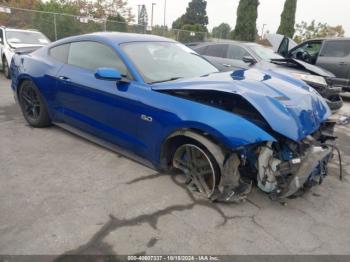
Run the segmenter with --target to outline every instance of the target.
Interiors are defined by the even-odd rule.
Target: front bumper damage
[[[268,194],[272,200],[281,200],[296,196],[304,192],[310,188],[321,183],[328,174],[328,163],[333,157],[333,152],[336,148],[335,143],[335,137],[333,136],[334,122],[327,122],[317,133],[312,136],[310,135],[300,142],[296,143],[289,141],[289,145],[283,142],[269,142],[239,151],[232,152],[223,165],[220,184],[211,197],[211,200],[222,202],[239,202],[245,199],[250,192],[254,182],[260,189]]]

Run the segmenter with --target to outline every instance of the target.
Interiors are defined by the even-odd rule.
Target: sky
[[[325,22],[332,26],[343,25],[346,32],[346,36],[350,36],[350,0],[298,0],[296,19],[296,23],[303,21],[311,22],[314,18],[318,22]],[[208,27],[210,30],[223,22],[227,23],[234,27],[236,20],[236,11],[238,6],[239,0],[207,0],[207,11],[209,19],[209,23]],[[260,34],[264,23],[265,25],[264,31],[268,30],[272,33],[277,31],[280,21],[280,15],[282,11],[285,0],[260,0],[258,14],[257,27]],[[149,21],[151,18],[151,11],[152,3],[156,3],[154,10],[154,24],[164,24],[164,4],[165,0],[128,0],[129,6],[132,7],[135,17],[137,17],[137,5],[145,4],[149,15]],[[167,0],[166,17],[166,25],[171,26],[172,22],[184,13],[190,0]]]

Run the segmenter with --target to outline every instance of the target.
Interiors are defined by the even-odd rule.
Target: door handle
[[[222,66],[227,67],[233,67],[229,64],[222,64]]]
[[[344,62],[340,62],[339,65],[344,66],[342,65],[346,65],[348,64]]]
[[[70,78],[63,76],[59,76],[58,78],[63,81],[70,82]]]

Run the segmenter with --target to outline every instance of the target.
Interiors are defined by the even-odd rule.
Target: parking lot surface
[[[192,197],[177,181],[176,177],[163,175],[54,126],[46,129],[34,129],[27,125],[14,101],[9,81],[0,76],[0,254],[12,255],[21,254],[50,254],[59,256],[65,254],[214,254],[218,255],[233,254],[350,254],[350,125],[336,127],[344,164],[344,182],[338,180],[338,166],[335,159],[330,166],[330,174],[323,183],[301,197],[288,200],[285,205],[270,200],[266,194],[254,189],[247,202],[239,204],[212,204],[206,200]],[[350,113],[350,98],[347,98],[343,110],[338,114]]]

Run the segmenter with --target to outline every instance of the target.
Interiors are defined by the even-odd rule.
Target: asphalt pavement
[[[288,200],[285,205],[270,200],[267,195],[254,188],[247,202],[239,204],[213,204],[205,200],[194,197],[178,183],[177,178],[161,174],[54,126],[43,129],[34,129],[27,125],[14,101],[8,80],[1,76],[0,81],[0,254],[12,255],[25,254],[48,254],[60,256],[66,254],[214,254],[218,255],[235,254],[350,254],[350,125],[336,127],[343,158],[345,177],[343,183],[338,180],[338,169],[336,159],[330,165],[330,174],[323,183],[301,197]],[[344,107],[339,114],[350,113],[350,96],[347,97]]]

